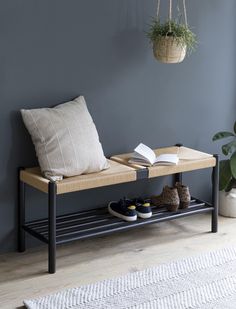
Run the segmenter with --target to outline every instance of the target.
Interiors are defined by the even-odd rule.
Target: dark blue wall
[[[189,21],[197,34],[200,42],[197,51],[180,65],[164,65],[155,61],[148,41],[145,36],[148,24],[156,9],[154,0],[40,0],[0,0],[0,170],[0,251],[9,251],[15,249],[17,213],[16,176],[18,166],[29,166],[37,164],[31,140],[22,123],[19,112],[20,108],[30,108],[51,106],[70,99],[80,94],[85,95],[91,113],[97,126],[106,155],[130,151],[141,141],[152,147],[164,146],[182,142],[188,146],[211,152],[217,152],[219,148],[210,141],[213,133],[219,129],[230,129],[235,118],[235,87],[236,21],[235,17],[236,5],[235,0],[208,0],[188,1],[189,13]],[[157,181],[142,181],[137,184],[130,184],[91,190],[89,195],[86,191],[68,196],[59,199],[59,212],[72,211],[76,209],[96,206],[125,195],[147,194],[157,192],[168,179],[164,178]],[[46,195],[28,189],[29,202],[27,206],[28,216],[37,218],[46,214]],[[191,185],[192,192],[209,199],[210,185],[208,172],[198,172],[195,177],[187,176],[184,180]]]

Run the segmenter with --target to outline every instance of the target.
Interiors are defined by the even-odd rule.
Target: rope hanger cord
[[[172,0],[169,0],[169,13],[168,18],[170,22],[172,19]]]
[[[172,0],[169,0],[169,14],[168,18],[169,22],[169,32],[172,32],[171,22],[172,20]]]
[[[158,0],[157,5],[157,19],[159,22],[160,12],[160,1],[162,0]]]
[[[184,15],[184,19],[186,27],[188,26],[187,12],[186,7],[186,0],[183,0],[183,5]]]
[[[169,0],[169,11],[168,18],[169,22],[170,30],[171,31],[172,12],[173,8],[172,10],[173,5],[172,4],[172,0]],[[184,22],[187,28],[188,24],[187,13],[186,4],[186,0],[183,0],[183,8],[184,18]],[[161,0],[158,0],[157,3],[157,19],[159,22],[160,18],[160,8]]]

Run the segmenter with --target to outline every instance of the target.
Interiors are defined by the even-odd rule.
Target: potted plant
[[[213,141],[215,141],[226,138],[232,139],[226,144],[222,145],[222,152],[227,158],[220,161],[220,181],[219,188],[220,192],[219,207],[219,213],[224,216],[231,217],[236,217],[236,121],[234,127],[234,132],[230,132],[226,131],[216,133],[213,137]]]
[[[159,19],[154,19],[147,34],[153,45],[153,51],[155,58],[163,63],[179,63],[183,61],[185,57],[187,52],[190,53],[194,50],[197,42],[196,36],[190,29],[187,24],[182,24],[178,22],[171,20],[161,23]]]

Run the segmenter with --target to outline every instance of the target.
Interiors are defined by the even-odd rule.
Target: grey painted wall
[[[16,246],[16,223],[17,215],[16,174],[18,166],[29,166],[37,164],[31,140],[22,123],[19,112],[20,108],[30,108],[51,106],[72,98],[80,94],[84,94],[100,135],[106,155],[131,151],[141,140],[152,147],[169,145],[181,142],[188,146],[215,153],[219,146],[211,144],[211,136],[217,129],[230,129],[235,118],[235,85],[236,23],[235,14],[236,4],[234,0],[188,0],[189,12],[189,20],[199,37],[200,43],[196,53],[179,65],[164,65],[155,61],[144,33],[150,20],[156,9],[154,0],[40,0],[0,0],[0,148],[0,252],[14,250]],[[92,190],[89,195],[86,191],[60,198],[58,211],[62,213],[69,210],[96,206],[125,195],[147,194],[158,192],[163,184],[169,181],[168,177],[155,181],[141,181],[137,184],[129,184]],[[27,206],[29,218],[38,218],[46,214],[46,195],[28,189],[29,202]],[[193,193],[209,198],[210,187],[209,172],[198,172],[195,177],[187,174],[185,181],[190,184]]]

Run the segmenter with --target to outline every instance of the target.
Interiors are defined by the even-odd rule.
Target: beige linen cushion
[[[73,176],[88,173],[97,172],[110,167],[104,155],[103,151],[94,122],[87,108],[84,97],[80,96],[74,100],[57,106],[53,108],[44,108],[28,110],[21,110],[24,123],[30,134],[34,143],[41,170],[47,177],[54,176]]]

